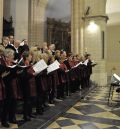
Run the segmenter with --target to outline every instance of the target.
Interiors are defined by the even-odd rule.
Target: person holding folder
[[[32,57],[30,53],[31,52],[26,51],[24,53],[23,51],[22,57],[24,59],[20,62],[19,67],[21,67],[21,71],[18,76],[18,79],[22,95],[23,99],[23,117],[24,121],[30,121],[32,116],[32,111],[31,96],[31,91],[29,81],[29,79],[33,76],[32,73],[28,72],[31,67],[31,64],[30,63],[32,59]]]
[[[14,77],[13,73],[14,69],[15,68],[11,68],[13,62],[14,56],[14,51],[10,49],[6,49],[4,52],[4,58],[3,56],[4,63],[3,67],[5,68],[5,72],[2,73],[2,79],[4,83],[5,87],[5,98],[3,102],[3,108],[1,118],[1,122],[2,126],[6,127],[10,127],[9,126],[8,122],[12,123],[16,123],[15,113],[16,109],[16,100],[13,87],[13,82],[12,84]]]

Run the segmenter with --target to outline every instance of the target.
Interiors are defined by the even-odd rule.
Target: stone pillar
[[[83,55],[84,52],[87,52],[91,54],[93,59],[99,64],[93,69],[92,80],[96,82],[100,85],[103,86],[107,84],[106,62],[106,24],[107,18],[105,14],[106,6],[106,0],[72,0],[72,13],[71,26],[72,24],[71,34],[72,38],[71,39],[71,49],[73,53],[78,53],[82,55]]]
[[[106,63],[106,24],[107,18],[105,14],[106,2],[106,0],[85,0],[85,10],[89,9],[87,13],[84,17],[85,26],[84,35],[85,47],[87,50],[87,52],[91,54],[93,59],[99,64],[94,68],[93,72],[92,79],[93,80],[99,84],[100,86],[104,86],[107,85],[107,80]]]
[[[72,4],[71,2],[71,9],[72,13],[71,20],[71,50],[72,52],[78,54],[82,54],[83,56],[83,50],[84,46],[83,42],[84,42],[83,38],[83,34],[84,30],[83,31],[84,27],[83,29],[84,25],[84,21],[82,19],[84,8],[84,0],[71,0]]]
[[[32,45],[41,45],[44,41],[44,27],[45,17],[44,19],[45,15],[45,11],[47,2],[47,0],[29,0],[29,30],[28,28],[29,32],[29,43]]]
[[[28,39],[28,1],[30,0],[16,0],[16,4],[15,13],[15,24],[14,22],[15,30],[15,38],[20,39],[21,40],[25,38],[26,39]],[[14,1],[15,3],[15,0],[13,0]]]
[[[4,5],[3,11],[3,15],[5,19],[9,21],[11,16],[10,17],[10,13],[11,7],[10,9],[11,0],[4,0],[4,4],[3,7]]]
[[[9,20],[12,15],[13,20],[14,34],[15,38],[18,39],[23,40],[21,39],[26,38],[27,40],[28,36],[28,1],[30,0],[19,0],[21,1],[17,0],[4,0],[4,15],[5,19]]]
[[[3,0],[0,0],[0,44],[2,42],[3,30]]]

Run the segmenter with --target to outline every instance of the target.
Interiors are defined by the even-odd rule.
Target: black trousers
[[[7,120],[12,121],[15,119],[16,105],[16,100],[13,98],[6,98],[3,103],[3,108],[1,116],[3,116],[1,118],[1,122],[4,122],[2,123],[7,122]]]
[[[63,84],[57,86],[57,98],[59,99],[60,98],[64,98],[65,96],[64,91],[65,93],[65,83],[61,83]]]
[[[28,83],[30,82],[26,83],[23,85],[22,84],[22,88],[23,102],[23,117],[25,118],[31,115],[32,111],[31,97],[30,92],[30,87]]]
[[[25,119],[31,115],[32,111],[31,96],[31,91],[29,83],[29,78],[28,80],[27,76],[21,76],[23,75],[19,76],[18,81],[20,86],[21,92],[23,99],[23,118],[25,118]]]
[[[15,119],[16,107],[16,100],[14,96],[14,93],[11,82],[13,81],[9,78],[5,78],[3,79],[5,86],[5,96],[6,96],[4,100],[3,101],[3,107],[1,117],[1,122],[7,122],[7,120],[11,121]]]
[[[36,87],[36,112],[39,113],[43,111],[43,106],[45,102],[45,93],[40,82],[40,76],[39,75],[35,77]]]
[[[0,119],[1,121],[2,109],[3,105],[3,101],[0,101]]]
[[[86,78],[85,77],[81,77],[80,84],[81,85],[81,89],[85,89],[86,87]]]
[[[89,88],[90,86],[90,76],[89,74],[86,78],[86,87]]]
[[[49,102],[52,103],[54,99],[55,95],[55,86],[53,84],[51,88],[49,91]]]

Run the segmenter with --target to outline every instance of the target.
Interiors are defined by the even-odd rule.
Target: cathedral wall
[[[28,36],[28,0],[19,0],[21,1],[17,0],[16,1],[16,9],[15,13],[16,11],[15,18],[15,24],[14,22],[15,30],[15,36],[17,39],[21,39],[26,38],[27,40]]]
[[[107,63],[106,67],[108,75],[108,79],[109,79],[113,72],[114,73],[118,73],[116,74],[120,75],[120,25],[113,25],[111,26],[107,26]]]
[[[27,40],[28,36],[28,1],[30,0],[4,0],[4,17],[6,20],[10,20],[11,15],[12,16],[14,31],[15,38],[22,40],[24,38],[26,38]]]
[[[105,16],[106,16],[105,12],[105,8],[106,2],[105,0],[99,0],[101,1],[95,0],[85,0],[85,14],[84,18],[85,22],[84,35],[84,48],[86,52],[91,54],[92,59],[96,61],[98,65],[93,68],[93,73],[91,79],[97,83],[101,86],[106,86],[107,84],[107,79],[106,62],[106,28],[106,20],[107,20]],[[87,13],[87,11],[88,7],[89,9]]]

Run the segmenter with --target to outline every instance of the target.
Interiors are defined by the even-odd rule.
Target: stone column
[[[106,64],[106,24],[107,18],[105,14],[106,2],[106,0],[85,0],[85,10],[89,9],[87,13],[88,14],[84,16],[85,27],[84,34],[85,47],[87,50],[87,52],[91,54],[93,59],[99,64],[94,68],[93,72],[92,79],[93,80],[98,83],[98,84],[102,86],[107,85],[107,81]]]
[[[46,4],[47,4],[47,0],[29,0],[29,30],[28,28],[29,32],[29,43],[32,45],[41,45],[44,41],[44,25],[45,17],[44,19],[45,14]]]
[[[3,15],[5,19],[9,21],[11,16],[10,15],[11,7],[10,9],[11,0],[4,0],[4,4],[3,7],[4,5],[3,10]]]
[[[93,59],[99,64],[94,68],[92,76],[92,80],[103,86],[107,84],[106,62],[106,24],[107,18],[105,14],[106,4],[106,0],[72,0],[72,13],[71,26],[72,24],[71,34],[72,38],[70,39],[72,40],[71,47],[73,53],[78,53],[82,55],[86,51],[91,54]],[[94,23],[92,22],[93,20],[94,22]]]
[[[82,54],[83,56],[83,50],[84,46],[83,41],[84,43],[83,38],[83,33],[84,21],[82,19],[84,8],[84,0],[71,0],[71,9],[72,13],[71,20],[71,50],[72,52],[78,54]]]
[[[21,40],[25,38],[26,39],[28,39],[28,1],[30,0],[19,0],[21,1],[17,0],[16,0],[16,4],[15,13],[16,11],[15,16],[15,24],[14,22],[15,30],[15,38],[16,38]],[[14,1],[15,3],[15,0]]]
[[[2,42],[3,30],[3,0],[0,0],[0,44]]]
[[[25,38],[27,39],[28,37],[28,2],[29,0],[5,0],[4,3],[4,15],[5,19],[8,19],[9,20],[11,16],[12,16],[14,31],[14,35],[16,39],[20,39],[21,40]]]

